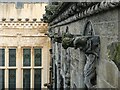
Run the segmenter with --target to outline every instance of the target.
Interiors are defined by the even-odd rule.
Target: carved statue
[[[99,58],[99,53],[100,49],[99,44],[100,46],[100,40],[99,36],[95,36],[93,30],[91,22],[87,22],[87,24],[86,24],[83,36],[81,35],[73,35],[69,33],[65,33],[65,34],[62,38],[62,45],[64,49],[67,49],[69,47],[74,47],[75,49],[80,48],[80,50],[82,50],[85,54],[85,59],[84,74],[84,82],[87,87],[87,88],[91,88],[95,87],[96,83],[96,62]]]
[[[85,51],[85,59],[86,57],[85,63],[86,61],[84,68],[84,83],[86,84],[87,88],[93,88],[96,84],[96,61],[98,60],[99,56],[99,37],[97,36],[95,36],[87,40],[87,42],[86,47],[84,53]]]
[[[100,43],[100,39],[99,36],[95,36],[94,31],[92,27],[92,25],[90,21],[88,21],[85,26],[84,34],[82,35],[74,35],[69,33],[68,31],[68,27],[66,28],[66,32],[61,35],[63,36],[61,36],[56,33],[53,35],[51,36],[53,37],[55,42],[62,43],[62,47],[65,49],[67,49],[69,47],[74,47],[75,49],[79,48],[81,50],[85,53],[85,59],[84,74],[84,82],[87,87],[87,88],[91,88],[95,87],[96,83],[96,62],[99,58],[100,46],[99,48]]]
[[[99,44],[100,46],[100,40],[99,36],[95,36],[93,30],[91,22],[87,22],[86,27],[85,25],[84,36],[89,36],[89,38],[87,38],[87,42],[84,50],[85,54],[85,59],[86,57],[85,63],[86,61],[84,68],[84,82],[88,89],[89,88],[94,88],[96,84],[96,62],[99,58],[99,53],[100,49]]]

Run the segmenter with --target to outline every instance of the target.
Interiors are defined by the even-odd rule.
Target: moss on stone
[[[113,61],[117,66],[120,71],[120,42],[115,42],[111,43],[108,47],[108,53],[109,59]]]
[[[73,39],[71,38],[65,37],[67,38],[63,38],[62,43],[63,48],[66,49],[69,47],[73,47]]]

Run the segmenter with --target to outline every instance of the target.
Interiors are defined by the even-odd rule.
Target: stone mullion
[[[23,87],[23,48],[21,48],[21,60],[22,66],[21,64],[22,68],[21,70],[22,74],[22,89]]]
[[[33,70],[34,66],[34,48],[32,46],[31,51],[31,88],[34,88],[34,68]]]
[[[7,46],[5,49],[5,88],[8,88],[8,61],[9,63],[8,59],[9,61],[8,54],[9,52]]]
[[[16,88],[21,88],[22,86],[22,78],[21,80],[22,76],[22,70],[21,69],[22,65],[22,61],[21,63],[22,59],[22,51],[20,46],[18,46],[16,54],[16,68],[17,66],[16,75]]]

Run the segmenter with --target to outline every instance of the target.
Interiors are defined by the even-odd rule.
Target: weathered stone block
[[[99,14],[94,15],[89,18],[94,20],[92,21],[95,23],[105,22],[114,21],[118,20],[118,9],[111,9],[111,10],[99,13]]]
[[[105,64],[106,72],[106,81],[114,87],[118,87],[118,72],[117,68],[114,63],[110,62],[109,62]],[[105,72],[104,71],[104,73],[105,73]]]
[[[118,74],[118,87],[120,90],[120,71]]]
[[[97,88],[107,88],[107,90],[112,90],[113,88],[117,88],[115,87],[114,87],[104,80],[100,78],[98,78],[97,82],[98,80],[98,83]],[[100,89],[98,89],[98,90],[99,90]]]
[[[117,89],[118,85],[118,70],[116,66],[113,61],[103,60],[105,61],[101,61],[97,69],[97,76],[98,74],[97,78],[103,80],[108,83],[113,87],[116,87]],[[100,83],[101,84],[97,79],[98,83],[97,81],[98,87]],[[106,88],[108,88],[107,85]],[[101,86],[101,85],[100,84],[100,86]],[[104,88],[104,87],[103,86],[103,88]],[[110,88],[110,87],[109,86],[109,88]]]
[[[114,21],[106,22],[103,21],[103,22],[94,23],[93,21],[93,24],[95,32],[95,34],[103,36],[107,36],[106,35],[111,37],[112,36],[118,35],[118,21]]]

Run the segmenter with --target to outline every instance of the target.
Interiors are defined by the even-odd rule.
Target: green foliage
[[[120,69],[120,42],[116,42],[112,43],[112,44],[108,46],[108,53],[109,59],[113,61],[118,67],[119,71]]]

